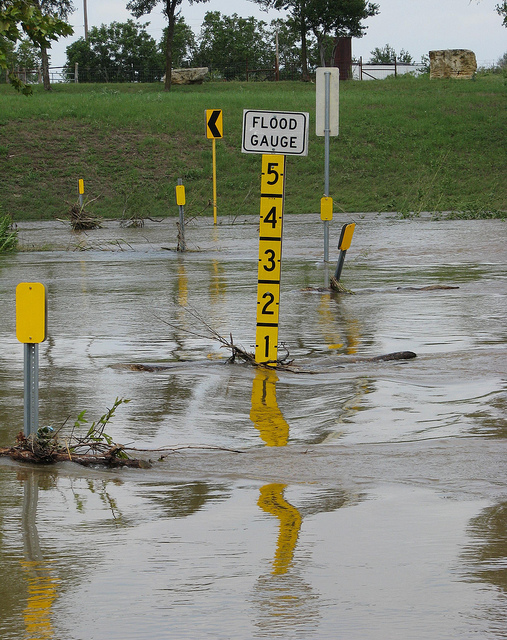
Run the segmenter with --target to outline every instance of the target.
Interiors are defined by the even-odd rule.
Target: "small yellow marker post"
[[[216,174],[216,139],[219,139],[223,137],[223,117],[222,110],[214,109],[205,110],[206,134],[207,138],[212,140],[212,160],[213,182],[213,206],[214,224],[217,225],[217,197]]]
[[[178,240],[177,251],[185,251],[186,249],[185,237],[184,222],[184,206],[186,202],[185,193],[185,188],[182,183],[182,179],[180,177],[178,180],[178,184],[176,187],[176,202],[179,208],[179,227]]]
[[[46,302],[45,287],[40,283],[19,283],[16,289],[16,338],[24,344],[24,433],[26,437],[37,432],[38,426],[38,344],[46,340]]]
[[[84,182],[83,178],[78,180],[78,184],[79,204],[82,209],[83,208],[84,202]]]
[[[283,222],[285,171],[285,155],[272,155],[262,154],[262,161],[259,246],[257,304],[257,315],[255,360],[259,363],[267,363],[271,366],[276,366],[278,350],[278,334]]]

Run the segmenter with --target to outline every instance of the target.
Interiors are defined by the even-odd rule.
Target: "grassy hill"
[[[0,210],[17,220],[63,218],[77,198],[77,179],[85,180],[85,200],[96,199],[89,209],[103,217],[159,216],[177,215],[174,188],[181,177],[187,190],[186,215],[211,215],[212,183],[211,141],[205,138],[204,110],[219,108],[223,110],[225,138],[217,141],[218,216],[259,213],[260,157],[241,153],[242,109],[309,111],[311,119],[309,154],[307,158],[288,158],[286,212],[318,212],[324,184],[324,140],[314,135],[315,85],[304,83],[209,83],[192,87],[175,87],[167,94],[160,85],[123,84],[119,85],[59,84],[49,94],[36,86],[33,97],[18,96],[9,86],[0,85]],[[507,128],[506,81],[502,76],[480,75],[474,81],[432,80],[407,76],[378,81],[341,83],[340,92],[340,136],[331,140],[330,194],[335,202],[336,212],[396,211],[404,215],[426,211],[457,211],[464,215],[502,216],[507,208],[506,135]]]

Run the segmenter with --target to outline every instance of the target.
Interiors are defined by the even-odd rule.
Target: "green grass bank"
[[[186,216],[212,215],[212,143],[205,138],[204,109],[223,109],[224,138],[216,143],[217,152],[218,216],[232,216],[259,213],[260,157],[241,153],[242,109],[309,111],[311,120],[308,157],[289,158],[286,187],[286,212],[318,212],[324,184],[324,140],[315,136],[315,85],[304,83],[209,83],[191,87],[176,87],[166,94],[160,85],[125,84],[121,85],[61,84],[48,93],[36,86],[33,97],[18,95],[8,86],[0,86],[0,211],[16,220],[64,218],[77,198],[78,178],[85,180],[85,200],[93,200],[89,211],[104,217],[158,217],[178,214],[174,192],[178,177],[183,179],[187,195]],[[353,212],[390,211],[409,216],[424,211],[434,212],[453,211],[465,217],[503,217],[507,208],[507,83],[502,75],[478,75],[474,81],[434,80],[404,76],[381,81],[345,82],[340,85],[340,136],[330,140],[330,193],[335,203],[335,211]]]

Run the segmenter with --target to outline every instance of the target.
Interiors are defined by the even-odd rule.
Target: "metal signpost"
[[[217,198],[216,175],[216,139],[219,139],[223,137],[223,115],[222,110],[216,109],[210,109],[205,111],[206,131],[206,136],[208,139],[212,139],[212,154],[213,176],[213,206],[214,224],[217,225]]]
[[[175,189],[176,193],[176,202],[179,208],[179,225],[178,244],[177,251],[185,251],[186,249],[185,235],[184,222],[184,207],[186,203],[185,191],[185,187],[182,183],[182,179],[178,178],[178,183]]]
[[[308,132],[309,114],[301,112],[272,112],[244,110],[243,117],[242,153],[262,154],[258,273],[256,338],[255,357],[256,362],[276,366],[278,353],[278,336],[283,220],[285,181],[286,155],[308,155]]]
[[[16,289],[16,338],[24,344],[24,433],[26,437],[37,432],[38,426],[38,345],[46,339],[47,314],[45,288],[41,283],[19,283]]]
[[[324,197],[321,201],[321,218],[324,224],[324,262],[329,262],[329,222],[332,218],[333,202],[329,195],[330,136],[338,136],[339,132],[339,69],[335,67],[319,67],[316,71],[316,136],[325,136],[325,174]]]
[[[84,182],[83,178],[78,180],[78,185],[79,205],[81,209],[83,208],[84,204]]]

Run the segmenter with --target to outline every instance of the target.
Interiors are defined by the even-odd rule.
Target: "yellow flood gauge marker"
[[[19,283],[16,289],[16,338],[24,344],[24,433],[26,437],[37,432],[38,426],[38,344],[46,340],[47,317],[45,287],[40,283]]]
[[[244,109],[243,127],[242,152],[262,154],[258,273],[256,338],[255,357],[256,362],[276,366],[278,354],[278,339],[283,219],[285,184],[286,155],[308,155],[308,132],[309,114],[298,112],[267,112]]]
[[[219,139],[223,137],[223,115],[222,110],[216,109],[205,110],[206,136],[208,139],[212,139],[212,160],[213,182],[213,208],[214,224],[217,224],[217,197],[216,174],[216,139]]]

